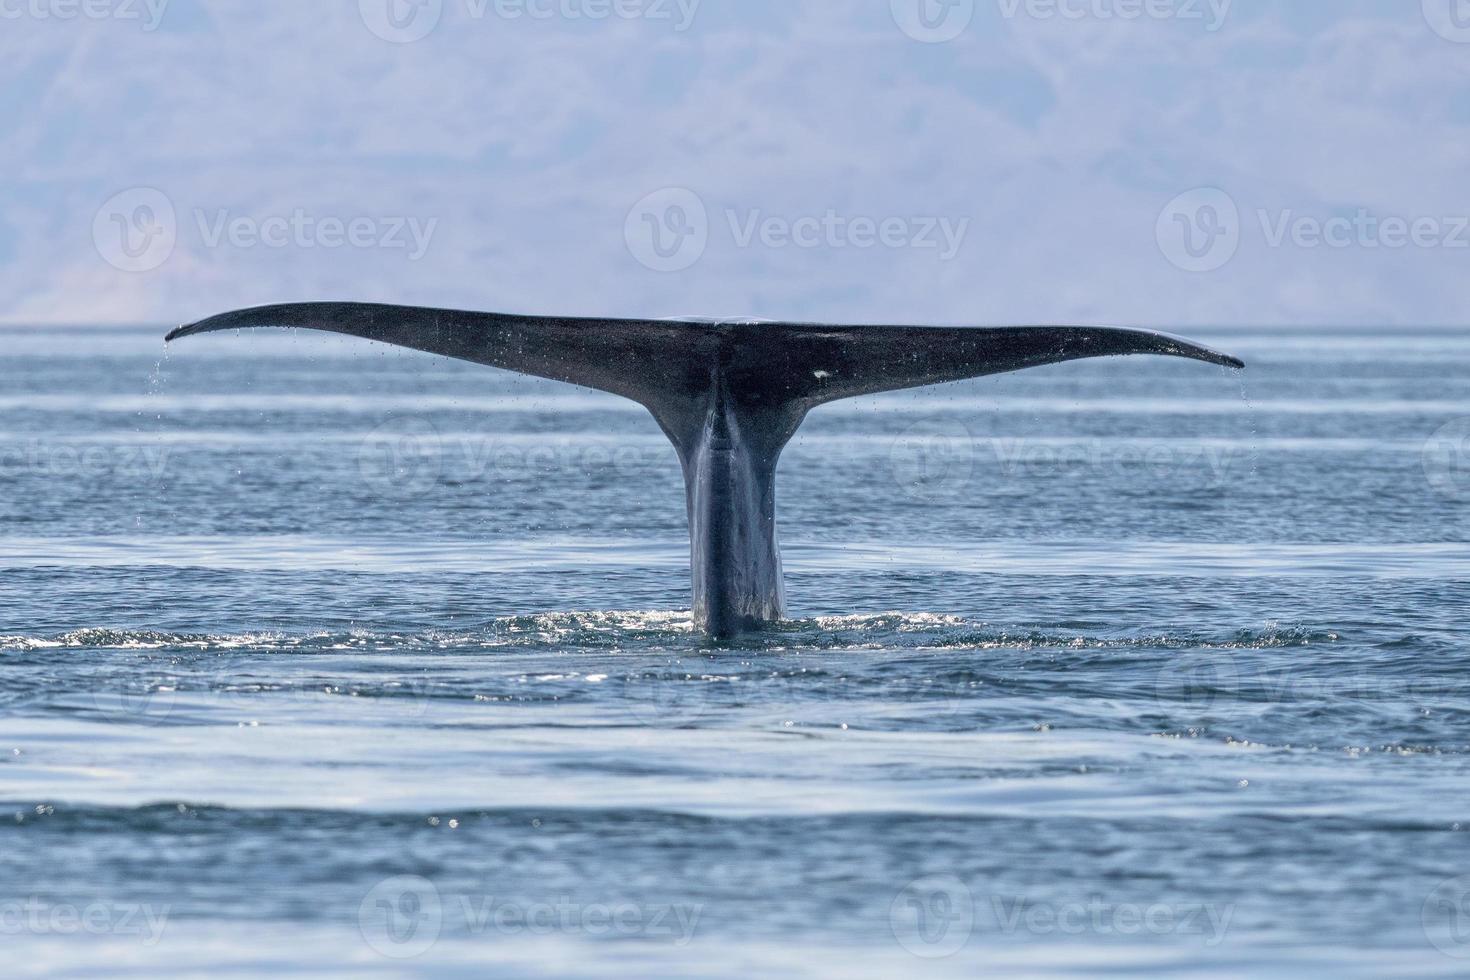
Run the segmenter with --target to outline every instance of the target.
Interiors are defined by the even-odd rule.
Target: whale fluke
[[[1078,326],[971,327],[847,326],[789,322],[645,320],[527,316],[357,303],[307,303],[264,306],[222,314],[172,331],[166,340],[219,330],[261,327],[297,327],[342,333],[605,391],[637,401],[648,409],[675,446],[685,472],[690,529],[695,625],[719,637],[782,619],[785,609],[775,518],[774,477],[779,454],[811,409],[837,399],[960,380],[1084,358],[1136,354],[1176,356],[1234,368],[1245,366],[1235,358],[1169,335],[1131,329]]]

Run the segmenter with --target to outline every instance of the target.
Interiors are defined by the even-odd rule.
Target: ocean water
[[[1454,976],[1470,965],[1470,335],[1406,330],[1194,331],[1250,363],[1244,375],[1196,363],[1138,358],[1082,363],[827,406],[813,414],[783,459],[778,493],[793,622],[752,642],[715,647],[690,633],[683,491],[673,453],[642,409],[594,393],[340,338],[288,333],[194,338],[165,351],[159,330],[0,330],[0,923],[8,975],[641,976],[1147,975]]]

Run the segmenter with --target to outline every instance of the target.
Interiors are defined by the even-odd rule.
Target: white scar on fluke
[[[1239,369],[1245,365],[1235,358],[1166,334],[1122,328],[1077,326],[952,327],[870,325],[850,326],[785,322],[571,318],[498,314],[356,303],[307,303],[266,306],[222,314],[172,331],[167,340],[211,331],[261,327],[306,328],[346,334],[600,390],[628,398],[646,407],[676,448],[685,476],[691,548],[694,624],[712,637],[729,637],[785,618],[785,600],[777,535],[774,483],[779,454],[813,408],[839,399],[961,380],[1085,358],[1137,354],[1183,357]]]

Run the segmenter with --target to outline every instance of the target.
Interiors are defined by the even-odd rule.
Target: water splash
[[[604,650],[637,652],[670,650],[729,652],[992,650],[1114,651],[1119,650],[1263,650],[1337,643],[1342,639],[1338,631],[1269,625],[1259,629],[1212,632],[1195,629],[1092,632],[1020,625],[998,625],[945,614],[896,612],[789,621],[737,641],[714,645],[693,630],[689,611],[613,611],[609,612],[566,612],[498,618],[479,628],[460,630],[394,631],[354,630],[293,633],[273,631],[213,634],[91,627],[48,635],[0,635],[0,652],[44,649],[218,651],[307,654],[346,651],[367,653],[479,651],[527,652]],[[1404,637],[1398,642],[1413,645],[1415,637]]]

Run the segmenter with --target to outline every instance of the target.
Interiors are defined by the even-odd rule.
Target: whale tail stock
[[[941,383],[1091,357],[1134,354],[1178,356],[1236,368],[1244,365],[1234,358],[1168,335],[1130,329],[1064,326],[1000,327],[849,326],[777,322],[638,320],[525,316],[355,303],[308,303],[266,306],[227,313],[176,329],[166,339],[237,328],[296,327],[342,333],[609,392],[644,404],[674,444],[685,473],[690,529],[695,625],[714,636],[730,635],[783,618],[785,610],[775,518],[774,477],[780,452],[812,408],[843,398]]]

